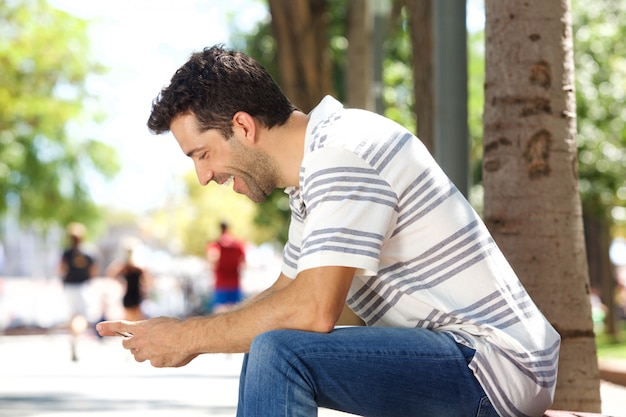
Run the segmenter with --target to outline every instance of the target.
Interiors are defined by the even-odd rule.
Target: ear
[[[242,111],[238,111],[233,117],[233,130],[235,134],[239,133],[240,140],[245,140],[251,143],[256,143],[256,128],[257,128],[255,119],[249,114]]]

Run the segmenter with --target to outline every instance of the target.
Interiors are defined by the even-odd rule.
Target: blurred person
[[[82,223],[74,222],[68,225],[66,230],[69,243],[69,247],[63,251],[59,266],[59,273],[62,278],[64,291],[66,297],[69,310],[69,328],[71,339],[71,357],[73,361],[78,361],[77,350],[77,344],[78,336],[87,328],[88,322],[87,318],[88,300],[88,288],[89,280],[97,274],[97,265],[94,257],[86,252],[82,247],[82,243],[87,231],[86,227]]]
[[[278,187],[289,194],[292,217],[280,275],[270,288],[224,313],[184,319],[161,317],[137,322],[115,321],[98,323],[97,329],[105,337],[123,333],[122,344],[139,362],[148,361],[155,367],[182,367],[202,353],[245,352],[240,378],[237,416],[315,416],[320,406],[360,415],[398,416],[437,415],[474,416],[516,415],[541,416],[552,402],[556,383],[560,337],[531,299],[476,212],[439,167],[419,139],[397,123],[368,111],[346,108],[334,98],[327,96],[308,115],[298,109],[287,99],[264,67],[247,55],[217,45],[195,53],[175,74],[153,103],[148,125],[154,134],[171,131],[183,152],[193,160],[200,184],[233,182],[233,189],[259,204]],[[336,326],[345,303],[367,326]]]
[[[241,268],[245,261],[245,250],[244,245],[233,237],[229,231],[229,225],[225,222],[220,222],[220,236],[217,241],[208,244],[206,250],[207,259],[214,274],[214,289],[213,312],[217,313],[225,311],[231,308],[242,300],[241,281]]]
[[[0,242],[0,274],[4,272],[5,255],[4,251],[4,247],[2,242]]]
[[[621,321],[626,320],[626,286],[619,281],[616,283],[615,294],[615,302],[617,307],[618,313],[618,317]]]
[[[137,243],[133,240],[127,240],[123,245],[123,260],[114,262],[107,268],[106,275],[111,278],[117,279],[123,285],[123,292],[122,303],[124,308],[126,320],[136,321],[144,319],[144,315],[141,309],[150,280],[151,282],[149,270],[138,265],[136,261]]]
[[[597,288],[591,286],[590,295],[590,301],[591,307],[592,319],[596,333],[602,332],[604,328],[608,309],[603,303],[600,296],[601,291]]]

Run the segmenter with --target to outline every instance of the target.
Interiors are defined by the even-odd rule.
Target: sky
[[[93,2],[82,0],[48,0],[53,6],[90,21],[89,35],[95,59],[111,70],[104,76],[88,78],[87,86],[90,92],[99,98],[102,108],[107,115],[105,122],[97,126],[85,127],[84,134],[107,143],[115,148],[121,164],[121,171],[112,182],[93,175],[88,178],[92,194],[97,204],[140,213],[162,206],[165,201],[180,193],[182,174],[194,168],[191,160],[184,156],[171,134],[153,136],[146,127],[152,101],[178,68],[186,61],[192,52],[217,43],[230,44],[228,28],[234,26],[243,31],[253,28],[259,20],[268,17],[264,0],[176,0],[113,0]],[[468,5],[468,27],[483,25],[482,0],[469,0]]]
[[[106,76],[92,77],[87,80],[87,89],[100,100],[100,107],[107,115],[105,122],[98,125],[84,127],[82,133],[115,147],[122,169],[112,182],[97,176],[87,176],[92,194],[98,204],[140,213],[158,207],[181,187],[180,175],[194,168],[191,160],[183,154],[171,134],[151,135],[146,126],[153,100],[178,68],[185,63],[191,53],[217,43],[229,44],[229,21],[244,30],[267,15],[263,2],[251,0],[200,0],[113,0],[95,2],[80,0],[48,0],[54,7],[91,21],[88,34],[95,59],[110,69]]]

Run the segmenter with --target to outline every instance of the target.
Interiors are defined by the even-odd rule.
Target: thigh
[[[365,416],[475,416],[485,394],[467,365],[473,356],[473,350],[459,345],[448,334],[421,329],[349,327],[337,329],[328,334],[286,331],[286,341],[309,372],[318,405]]]

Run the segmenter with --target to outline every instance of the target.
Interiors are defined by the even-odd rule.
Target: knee
[[[249,354],[249,358],[254,361],[259,361],[259,363],[270,363],[286,357],[293,353],[289,347],[289,343],[290,339],[293,339],[293,335],[289,335],[294,331],[286,330],[272,330],[256,336],[251,345]]]

